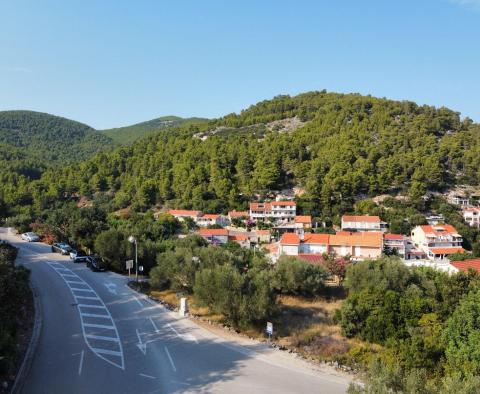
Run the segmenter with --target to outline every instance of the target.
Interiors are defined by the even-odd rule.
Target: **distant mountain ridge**
[[[171,127],[179,126],[184,124],[205,122],[209,119],[191,117],[193,118],[183,118],[169,115],[157,118],[147,121],[128,126],[110,129],[100,130],[101,133],[109,137],[116,143],[120,145],[132,144],[137,139],[153,134],[158,131]]]
[[[101,151],[111,149],[114,144],[111,138],[98,132],[86,124],[50,114],[32,111],[18,110],[14,111],[0,111],[0,143],[12,146],[21,149],[24,154],[44,160],[46,164],[68,164],[86,159]]]

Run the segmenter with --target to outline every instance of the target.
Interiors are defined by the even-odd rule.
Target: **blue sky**
[[[0,110],[25,109],[47,112],[81,121],[97,128],[116,127],[167,115],[215,117],[240,110],[259,101],[280,94],[295,94],[306,91],[325,89],[338,92],[356,92],[397,99],[409,99],[424,104],[449,107],[480,122],[480,0],[389,0],[243,1],[78,0],[1,0],[0,8]]]

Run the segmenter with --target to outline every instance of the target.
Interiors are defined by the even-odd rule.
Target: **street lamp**
[[[129,242],[134,244],[135,246],[135,265],[136,277],[136,281],[138,284],[138,262],[137,243],[137,239],[132,235],[128,237],[128,240]]]

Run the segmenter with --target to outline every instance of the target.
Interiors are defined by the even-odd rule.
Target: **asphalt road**
[[[350,380],[342,375],[313,369],[309,364],[278,351],[267,351],[264,344],[245,345],[223,339],[200,327],[190,320],[182,318],[138,294],[126,286],[127,279],[114,273],[95,273],[86,268],[84,264],[74,264],[68,257],[50,253],[50,246],[40,243],[28,243],[8,233],[6,229],[0,229],[0,239],[6,239],[20,249],[17,262],[32,270],[31,278],[42,304],[43,325],[34,359],[23,389],[24,394],[107,393],[176,393],[197,392],[248,393],[345,393]]]

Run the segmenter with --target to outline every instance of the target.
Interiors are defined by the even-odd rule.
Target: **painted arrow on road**
[[[104,284],[106,285],[104,286],[106,286],[108,291],[111,293],[115,295],[117,295],[116,286],[114,283],[108,282]]]

